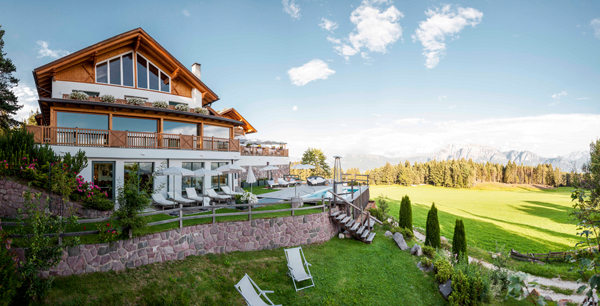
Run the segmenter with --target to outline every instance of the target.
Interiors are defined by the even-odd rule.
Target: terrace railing
[[[245,156],[279,156],[288,157],[289,155],[289,150],[287,149],[277,148],[255,147],[245,146],[241,148],[241,154]]]
[[[39,126],[27,126],[26,129],[34,135],[34,140],[38,143],[47,143],[51,145],[63,145],[76,146],[99,147],[142,148],[165,149],[204,150],[215,151],[238,152],[240,149],[239,140],[233,139],[175,134],[121,131],[55,127]]]

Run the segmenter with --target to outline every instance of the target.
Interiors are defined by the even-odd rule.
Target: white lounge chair
[[[241,195],[244,193],[232,191],[229,187],[230,186],[221,186],[221,188],[225,194],[227,194],[233,196],[237,195]]]
[[[284,179],[282,178],[278,178],[277,181],[280,186],[284,186],[288,187],[289,186],[289,182],[288,182]]]
[[[234,286],[243,297],[247,303],[248,306],[281,306],[281,304],[275,305],[266,295],[266,293],[273,293],[274,291],[265,290],[261,290],[247,274]],[[261,294],[267,300],[269,304],[268,304],[261,298]]]
[[[267,183],[270,188],[275,188],[273,187],[278,186],[280,185],[274,182],[276,181],[272,180],[267,180]]]
[[[207,196],[215,200],[216,201],[226,201],[232,198],[230,196],[220,195],[215,192],[214,189],[210,188],[207,188],[206,193],[207,191]]]
[[[182,204],[187,205],[189,204],[190,206],[196,202],[195,200],[187,199],[183,198],[181,194],[178,192],[167,192],[168,196],[174,201]]]
[[[285,249],[285,254],[287,259],[289,272],[288,271],[288,275],[292,278],[296,291],[302,290],[310,287],[314,287],[314,281],[312,276],[308,267],[312,265],[306,261],[301,247],[294,247],[296,248]],[[304,280],[309,280],[313,283],[311,285],[297,289],[296,282],[306,281]]]
[[[187,187],[186,190],[187,198],[195,201],[198,203],[202,203],[199,205],[203,206],[204,198],[197,195],[195,188],[191,187]]]
[[[301,181],[297,181],[293,178],[290,178],[289,184],[292,185],[297,185],[301,184]]]
[[[164,207],[167,206],[174,206],[178,203],[165,199],[163,195],[159,193],[153,193],[152,196],[153,201],[158,205],[162,206],[163,211],[164,209]]]

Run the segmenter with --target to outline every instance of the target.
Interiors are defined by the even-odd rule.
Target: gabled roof
[[[242,126],[247,134],[258,132],[257,131],[242,115],[233,108],[223,109],[219,114],[223,117],[228,118],[235,120],[240,121],[244,123]]]
[[[110,38],[75,52],[33,70],[33,75],[38,91],[39,97],[51,97],[52,85],[52,79],[56,73],[87,61],[91,61],[95,62],[98,55],[119,48],[129,45],[132,45],[136,51],[141,48],[155,57],[160,59],[165,67],[171,68],[171,71],[165,71],[173,78],[177,77],[182,79],[191,86],[198,89],[204,95],[203,104],[214,102],[218,100],[218,96],[186,67],[182,64],[164,48],[141,28],[137,28]]]

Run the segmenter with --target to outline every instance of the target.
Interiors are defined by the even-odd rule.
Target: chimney
[[[195,63],[192,66],[192,73],[199,79],[201,79],[201,64]]]

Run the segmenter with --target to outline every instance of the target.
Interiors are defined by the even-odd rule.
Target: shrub
[[[444,283],[449,279],[452,277],[452,273],[453,271],[452,266],[448,260],[444,259],[439,259],[434,262],[435,268],[435,273],[436,280],[440,283]]]
[[[455,278],[460,277],[459,273],[463,275],[466,282],[466,286],[457,286],[456,290],[458,291],[456,299],[462,301],[463,303],[458,305],[476,305],[480,303],[489,303],[491,300],[491,283],[489,275],[489,271],[480,264],[470,264],[466,261],[462,261],[454,266],[454,270],[452,276],[453,283],[452,285],[454,293],[455,287]],[[467,297],[467,299],[463,301],[463,297]],[[460,281],[457,281],[457,285],[459,285]]]
[[[105,243],[117,240],[119,235],[120,235],[119,230],[119,229],[112,228],[110,222],[105,223],[107,224],[102,223],[97,225],[97,229],[99,232],[99,239],[101,243]]]
[[[393,233],[395,228],[392,228],[392,227],[391,223],[386,220],[387,221],[383,221],[381,226],[381,230],[388,231],[392,231]]]
[[[470,291],[469,284],[467,278],[461,270],[459,270],[452,274],[452,292],[448,299],[450,305],[454,306],[458,306],[471,305],[469,291]]]
[[[100,101],[106,103],[115,103],[116,101],[115,97],[111,95],[103,95],[100,97]]]
[[[382,194],[381,193],[377,199],[377,205],[378,209],[382,211],[383,217],[383,218],[378,220],[383,221],[388,218],[384,217],[386,216],[389,210],[389,204],[387,198],[387,196],[385,196]]]
[[[141,106],[145,106],[145,101],[143,99],[137,98],[128,98],[127,101],[128,104],[133,105]]]
[[[82,92],[73,92],[69,94],[69,99],[77,100],[86,101],[90,98],[89,97],[86,93]]]
[[[18,218],[19,224],[15,230],[15,233],[24,236],[18,241],[24,250],[25,261],[20,262],[19,273],[22,277],[26,290],[26,294],[29,298],[40,300],[51,286],[52,281],[52,277],[45,278],[41,278],[39,274],[42,271],[48,270],[56,266],[60,261],[62,257],[64,248],[73,247],[79,244],[79,238],[77,237],[64,241],[62,245],[56,244],[56,238],[44,236],[44,233],[49,233],[57,230],[64,233],[67,227],[77,225],[77,217],[73,216],[67,217],[60,217],[46,213],[48,206],[48,200],[43,201],[40,193],[32,194],[29,190],[24,192],[25,203],[23,212],[20,208]]]
[[[422,267],[427,268],[431,267],[432,263],[430,259],[428,257],[424,257],[422,258],[421,258],[420,262]]]
[[[209,110],[205,108],[201,107],[198,107],[194,109],[195,113],[206,115],[209,115]]]
[[[431,246],[435,248],[441,248],[441,242],[439,222],[437,214],[437,210],[434,203],[433,203],[427,217],[426,226],[426,234],[425,245]]]
[[[427,257],[432,258],[434,257],[435,253],[435,249],[433,247],[429,246],[423,246],[422,249],[423,252]]]
[[[138,230],[144,228],[147,222],[145,218],[138,216],[151,202],[150,199],[150,195],[145,191],[150,189],[149,188],[140,186],[138,176],[131,176],[117,188],[117,200],[119,204],[119,208],[114,215],[118,217],[120,225],[129,229],[134,233]],[[148,184],[151,184],[152,180],[148,180]]]
[[[384,215],[383,213],[380,209],[370,208],[368,210],[372,216],[376,218],[381,221],[386,220],[384,219]]]
[[[80,150],[78,150],[78,152],[73,156],[68,152],[64,155],[63,161],[67,166],[69,170],[73,171],[75,175],[79,174],[82,170],[88,166],[88,161],[84,151]]]
[[[412,220],[412,211],[411,202],[408,196],[406,195],[402,197],[399,215],[399,226],[403,228],[411,229],[411,231],[413,227]]]
[[[175,107],[176,110],[183,111],[189,111],[189,106],[186,104],[181,103],[183,104],[177,104]]]
[[[459,259],[467,258],[467,248],[466,235],[463,220],[457,219],[455,223],[454,233],[453,237],[452,252]]]
[[[0,306],[7,306],[10,304],[12,299],[21,283],[17,271],[17,266],[18,258],[16,253],[11,248],[11,240],[6,237],[0,226]]]
[[[164,101],[156,101],[152,103],[152,107],[158,108],[162,108],[164,109],[168,108],[168,103]]]
[[[399,226],[392,228],[391,232],[395,233],[397,232],[401,233],[406,240],[410,240],[414,238],[414,232],[411,230],[407,228],[402,228]]]

